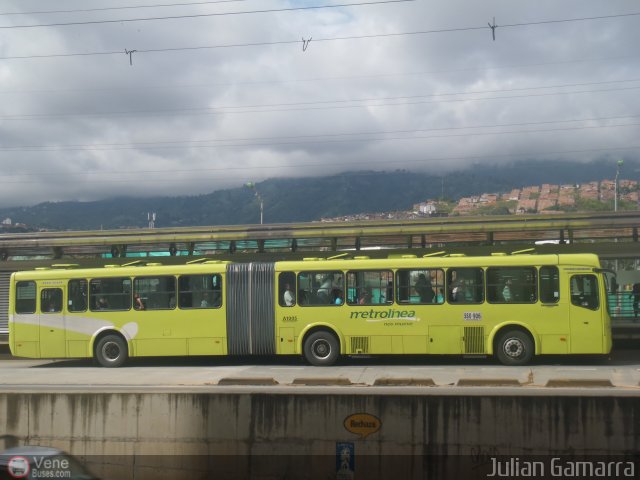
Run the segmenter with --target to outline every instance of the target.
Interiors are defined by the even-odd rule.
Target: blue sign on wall
[[[336,480],[353,480],[355,467],[355,447],[353,442],[336,442],[336,469],[337,471]]]

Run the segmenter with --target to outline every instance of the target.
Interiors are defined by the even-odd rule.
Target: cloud
[[[26,205],[49,200],[90,200],[125,194],[142,196],[196,194],[271,177],[319,175],[370,168],[450,171],[485,162],[508,162],[534,156],[590,161],[604,156],[638,158],[638,116],[640,80],[638,16],[531,25],[535,22],[635,13],[635,1],[602,2],[597,0],[539,1],[532,5],[504,0],[478,2],[435,0],[284,12],[56,27],[0,29],[0,57],[114,52],[101,55],[0,60],[0,202],[6,206]],[[231,3],[114,11],[0,16],[0,26],[248,11],[328,4],[320,1],[249,0]],[[36,2],[8,1],[2,13],[31,10]],[[65,2],[65,9],[87,8],[85,2]],[[494,42],[488,24],[494,17],[498,26]],[[125,51],[134,50],[131,66]],[[216,47],[190,50],[165,51],[169,49]],[[311,40],[303,52],[302,38]],[[437,33],[409,33],[456,29]]]

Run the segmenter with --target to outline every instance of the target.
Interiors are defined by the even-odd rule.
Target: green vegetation
[[[436,203],[436,206],[438,213],[445,213],[450,214],[457,204],[457,202],[453,201],[441,201]]]
[[[592,211],[596,212],[601,211],[613,211],[613,200],[609,201],[602,202],[598,200],[588,199],[584,199],[579,197],[576,201],[575,207],[575,211]]]
[[[618,210],[627,211],[639,210],[638,209],[638,205],[634,202],[624,200],[620,200],[618,203]]]
[[[479,207],[477,211],[479,215],[509,215],[514,213],[517,205],[517,201],[499,201],[494,205]]]

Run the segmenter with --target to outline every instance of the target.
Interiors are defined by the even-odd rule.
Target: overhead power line
[[[416,0],[378,0],[376,1],[325,5],[321,5],[298,7],[244,11],[208,13],[154,17],[119,19],[93,20],[87,21],[61,22],[42,24],[14,25],[10,25],[0,26],[0,29],[36,28],[43,27],[57,27],[87,25],[137,22],[148,21],[155,21],[199,18],[254,14],[273,13],[313,10],[332,8],[338,8],[398,3],[411,2]]]
[[[377,38],[384,38],[419,35],[479,30],[487,29],[486,26],[451,28],[407,32],[383,33],[337,37],[314,38],[313,43],[336,41],[357,40]],[[300,44],[300,40],[270,41],[199,46],[144,49],[136,49],[136,53],[159,53],[213,49],[285,45]],[[98,56],[123,54],[124,50],[97,52],[79,52],[52,54],[22,55],[0,57],[0,60],[29,59]],[[506,25],[502,27],[519,27],[531,25],[533,26],[545,24],[562,23],[616,18],[636,16],[640,16],[640,12],[632,12],[623,14],[604,16],[575,18],[511,24]],[[7,28],[19,28],[19,26],[0,26],[0,29]],[[387,0],[388,2],[411,1],[416,0]],[[24,27],[46,26],[48,25],[33,25]],[[361,4],[344,4],[348,6]]]
[[[18,12],[4,12],[0,13],[0,16],[33,15],[38,14],[80,13],[85,13],[103,11],[126,10],[152,8],[176,7],[185,6],[196,6],[214,4],[234,3],[248,1],[250,0],[216,0],[214,1],[206,1],[182,3],[157,4],[145,5],[126,6],[112,7],[93,8],[79,9],[57,10],[38,11]]]
[[[496,26],[502,28],[528,26],[547,24],[561,23],[574,22],[586,21],[616,18],[625,17],[636,16],[640,15],[640,12],[629,12],[629,13],[598,16],[585,17],[581,17],[565,19],[547,20],[532,22],[527,22],[507,24],[502,24]]]

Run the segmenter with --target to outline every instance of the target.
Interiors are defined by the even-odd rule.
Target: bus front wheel
[[[118,367],[124,364],[128,356],[128,352],[127,345],[123,338],[117,335],[110,334],[103,337],[97,343],[95,350],[95,357],[99,364],[104,367]]]
[[[526,333],[520,330],[510,330],[499,335],[495,348],[495,352],[498,359],[503,365],[525,365],[529,363],[533,357],[534,351],[534,345],[530,336]]]
[[[305,358],[310,364],[317,366],[332,366],[337,360],[340,353],[340,349],[338,340],[332,332],[324,331],[317,331],[309,335],[305,340],[303,349]]]

